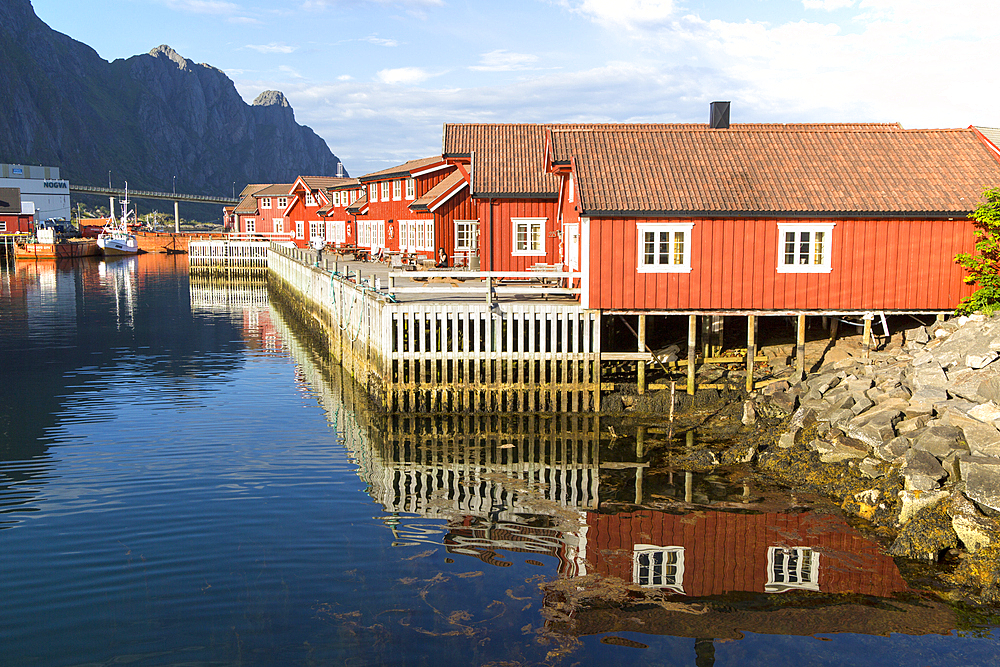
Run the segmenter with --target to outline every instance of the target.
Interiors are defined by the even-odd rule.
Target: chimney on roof
[[[730,125],[730,106],[731,102],[727,101],[716,101],[711,103],[710,108],[710,128],[715,129],[728,129]]]

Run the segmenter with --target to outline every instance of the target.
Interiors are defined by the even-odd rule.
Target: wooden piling
[[[864,323],[862,345],[863,358],[869,358],[870,352],[871,331],[872,325],[872,318],[866,315],[864,319]]]
[[[756,353],[756,317],[753,315],[748,315],[747,320],[747,367],[746,390],[748,393],[753,391],[754,387],[754,368]]]
[[[695,394],[695,366],[696,352],[697,316],[693,314],[689,316],[688,339],[688,356],[687,379],[687,392],[690,396]]]
[[[799,314],[797,320],[796,362],[796,371],[798,379],[801,380],[805,378],[805,349],[806,327],[806,316],[803,314]]]
[[[638,341],[637,350],[643,353],[646,349],[646,332],[647,316],[641,313],[638,317]],[[646,363],[642,360],[637,360],[637,381],[639,394],[644,394],[646,389]]]

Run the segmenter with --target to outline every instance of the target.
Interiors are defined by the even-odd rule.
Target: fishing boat
[[[139,248],[135,234],[130,228],[130,224],[135,224],[135,212],[129,210],[128,188],[126,182],[125,195],[122,201],[122,212],[120,220],[115,218],[113,203],[111,208],[108,222],[98,237],[97,243],[105,256],[131,255],[138,254]]]
[[[70,238],[51,229],[38,229],[34,236],[21,238],[15,241],[15,257],[19,259],[66,259],[78,257],[95,256],[100,254],[100,250],[93,239],[79,238]]]

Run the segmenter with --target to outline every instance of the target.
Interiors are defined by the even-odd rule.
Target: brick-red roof
[[[437,184],[421,197],[412,202],[408,208],[415,211],[428,211],[437,199],[447,194],[454,188],[466,179],[459,169],[455,169]]]
[[[474,196],[481,197],[492,195],[555,198],[558,193],[558,177],[545,172],[544,151],[547,130],[595,130],[605,128],[624,129],[691,130],[708,130],[708,124],[685,123],[635,124],[575,123],[571,124],[448,124],[444,125],[443,156],[456,158],[472,157],[472,191]],[[775,131],[820,127],[857,128],[888,131],[901,129],[898,124],[835,124],[831,125],[811,124],[733,124],[732,128],[747,128],[768,127]]]
[[[890,126],[813,126],[799,127],[761,125],[717,130],[702,127],[673,130],[634,129],[552,130],[553,161],[574,160],[580,209],[589,214],[624,212],[647,213],[796,213],[842,212],[847,213],[965,213],[975,208],[984,187],[1000,185],[1000,165],[970,129],[940,130],[904,130]]]
[[[421,169],[442,161],[441,157],[438,156],[408,161],[400,165],[367,174],[359,177],[360,182],[365,182],[393,177],[410,176],[412,172],[418,171]]]
[[[361,214],[368,204],[367,194],[363,194],[355,200],[356,201],[346,208],[346,212],[349,214]]]

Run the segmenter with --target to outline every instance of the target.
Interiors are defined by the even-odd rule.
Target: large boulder
[[[960,460],[960,469],[962,478],[966,484],[966,495],[972,500],[981,506],[1000,512],[1000,460],[992,457],[970,456]]]

